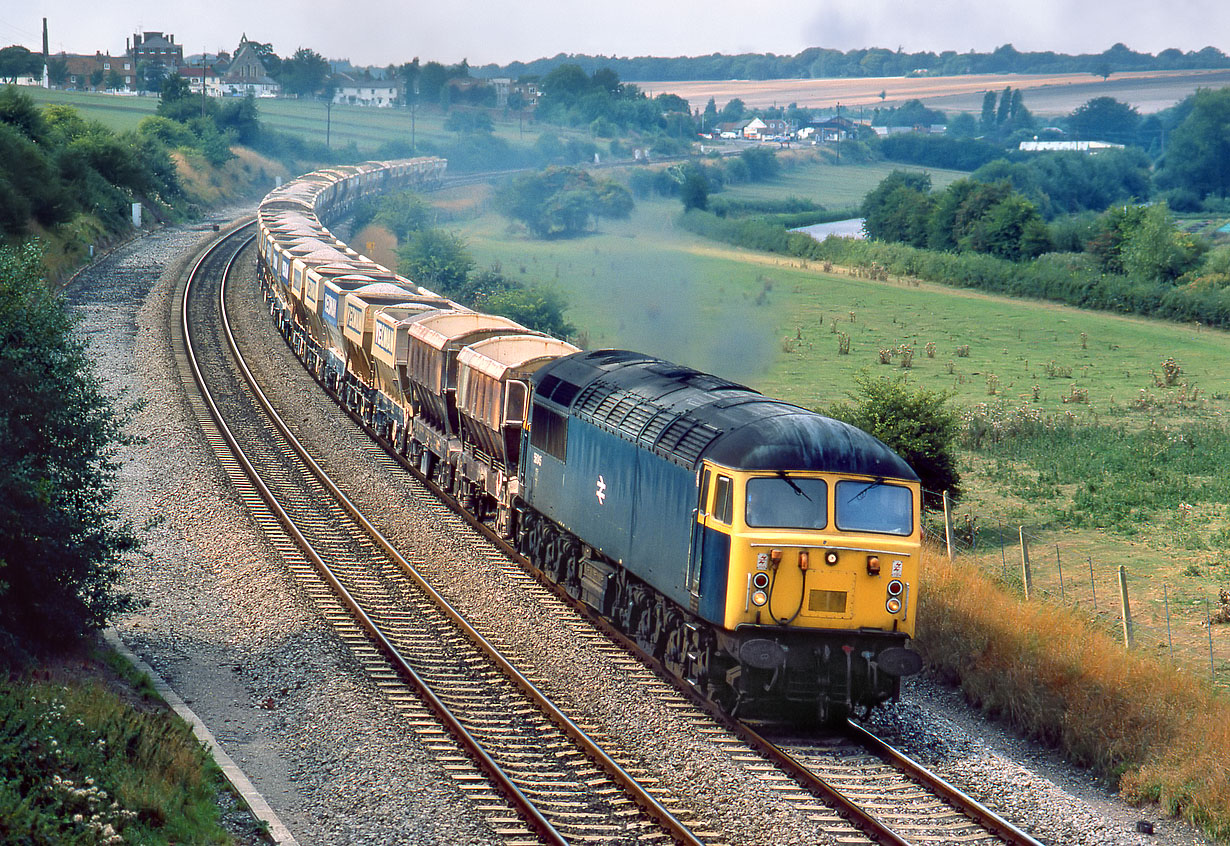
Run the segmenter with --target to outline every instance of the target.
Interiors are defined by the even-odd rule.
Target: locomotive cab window
[[[880,481],[866,481],[844,480],[837,483],[835,489],[837,528],[843,531],[861,531],[908,536],[913,530],[913,494],[909,488]]]
[[[698,512],[702,515],[709,513],[708,497],[709,493],[711,476],[711,471],[706,469],[703,474],[699,498],[699,503]]]
[[[827,525],[827,484],[823,479],[795,477],[782,473],[773,478],[753,478],[747,481],[745,521],[749,527],[759,528],[825,529]]]
[[[712,517],[723,524],[731,524],[733,513],[733,483],[730,477],[718,474],[715,490]]]

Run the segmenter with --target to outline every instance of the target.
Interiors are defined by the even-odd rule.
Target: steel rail
[[[237,233],[231,233],[203,255],[192,270],[183,300],[183,327],[186,352],[197,384],[223,437],[266,504],[320,575],[331,587],[397,669],[415,688],[436,715],[474,756],[478,765],[525,814],[531,827],[546,841],[557,846],[567,846],[568,842],[542,814],[483,748],[445,704],[438,698],[363,610],[303,535],[266,485],[230,430],[207,387],[192,346],[187,317],[187,300],[201,265]],[[237,257],[255,236],[250,236],[228,261],[224,274],[224,280]]]
[[[993,834],[1014,846],[1043,846],[1040,842],[970,796],[853,721],[848,721],[842,729],[859,743],[885,761],[920,783]]]
[[[702,846],[702,842],[614,759],[609,755],[511,663],[444,598],[367,518],[353,501],[343,492],[294,435],[263,392],[240,353],[224,305],[226,277],[219,291],[219,307],[227,344],[251,391],[275,427],[316,479],[382,550],[428,597],[545,715],[585,752],[588,757],[616,781],[648,816],[664,828],[676,842],[688,846]],[[373,636],[410,675],[413,671],[360,609],[356,613]],[[352,608],[358,607],[330,573],[326,578]],[[477,742],[457,723],[458,728],[477,746]],[[524,802],[537,813],[529,799]],[[318,569],[326,564],[313,562]],[[524,796],[512,785],[518,797]]]

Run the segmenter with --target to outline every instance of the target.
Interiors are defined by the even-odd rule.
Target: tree
[[[993,132],[996,127],[996,95],[994,91],[987,90],[984,94],[981,111],[980,122],[980,127],[983,134]]]
[[[446,296],[455,296],[463,290],[474,261],[466,249],[465,242],[458,236],[440,229],[426,229],[415,232],[398,251],[399,271],[416,282]]]
[[[1186,188],[1196,193],[1202,199],[1212,194],[1225,198],[1230,190],[1230,87],[1217,90],[1201,89],[1189,98],[1190,111],[1170,136],[1168,147],[1159,169],[1158,182],[1162,187]]]
[[[1205,248],[1189,234],[1177,229],[1171,221],[1168,206],[1164,203],[1158,203],[1145,209],[1137,224],[1126,235],[1120,252],[1125,273],[1134,278],[1153,283],[1172,283],[1185,273],[1198,265]]]
[[[592,218],[628,218],[633,207],[632,198],[627,189],[615,182],[598,180],[587,171],[570,167],[550,167],[539,173],[520,176],[505,185],[496,195],[496,207],[505,216],[523,223],[538,237],[575,235],[587,228]]]
[[[49,58],[47,64],[48,82],[54,86],[63,86],[68,80],[69,76],[67,59],[61,56]]]
[[[960,496],[961,488],[956,456],[956,439],[959,428],[959,416],[948,404],[951,394],[922,388],[912,389],[904,377],[894,379],[873,377],[863,373],[855,378],[857,392],[850,395],[857,405],[838,403],[827,411],[829,415],[858,427],[880,439],[910,465],[919,476],[924,492],[924,502],[933,507],[941,502],[945,490],[954,499]]]
[[[102,392],[85,342],[78,335],[61,299],[49,289],[42,275],[40,249],[29,244],[21,249],[0,248],[0,360],[0,542],[0,652],[9,654],[69,643],[88,631],[101,627],[111,615],[136,608],[135,599],[115,589],[124,557],[139,547],[139,540],[131,525],[120,520],[114,504],[118,470],[116,448],[130,439],[123,433],[124,418]]]
[[[720,122],[737,122],[743,119],[745,111],[745,104],[740,98],[732,98],[722,109],[719,115]]]
[[[43,64],[41,54],[34,53],[24,46],[12,45],[0,49],[0,82],[15,84],[18,77],[27,76],[41,76]]]
[[[451,112],[444,122],[444,129],[455,132],[460,136],[481,133],[491,134],[494,130],[493,120],[485,110],[463,109],[459,108]]]
[[[1135,142],[1141,119],[1139,112],[1131,105],[1118,101],[1111,97],[1098,97],[1091,100],[1074,110],[1067,120],[1068,127],[1073,134],[1083,140],[1101,140],[1129,144]]]
[[[551,289],[536,285],[528,287],[512,287],[491,296],[483,302],[483,308],[491,313],[507,317],[531,329],[559,338],[565,338],[574,334],[577,328],[564,319],[565,302],[557,292]]]
[[[874,189],[866,195],[860,210],[868,236],[880,240],[916,243],[921,234],[917,230],[920,222],[924,227],[931,210],[929,196],[931,188],[930,176],[925,173],[895,170]]]
[[[711,131],[716,127],[719,120],[715,99],[711,97],[706,104],[702,116],[702,126],[707,131]]]
[[[329,64],[321,55],[308,48],[300,47],[291,57],[282,61],[279,80],[284,90],[299,97],[316,97],[326,86],[326,82],[330,74]]]
[[[418,194],[410,191],[403,191],[382,196],[373,219],[377,223],[387,228],[397,239],[400,244],[406,242],[413,233],[428,228],[434,216],[432,209]]]
[[[105,86],[107,90],[118,91],[125,89],[125,84],[123,76],[114,68],[106,72],[105,79]]]
[[[680,195],[685,212],[694,209],[704,210],[708,209],[709,185],[708,180],[700,169],[693,167],[688,168],[680,187]]]

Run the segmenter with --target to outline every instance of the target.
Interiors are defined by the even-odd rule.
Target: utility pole
[[[412,144],[411,142],[412,153],[417,153],[416,140],[416,113],[419,94],[419,82],[416,74],[412,87],[413,96],[411,102],[412,132]]]

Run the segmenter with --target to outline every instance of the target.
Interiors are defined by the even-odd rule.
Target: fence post
[[[1091,581],[1091,590],[1093,611],[1096,613],[1097,609],[1096,602],[1096,590],[1094,572],[1091,556],[1087,556]]]
[[[947,490],[943,492],[943,505],[947,554],[950,562],[954,562],[954,556],[953,533],[949,494]]]
[[[1061,602],[1067,601],[1066,600],[1060,555],[1060,549],[1058,544],[1055,544],[1056,558],[1061,596]]]
[[[1168,640],[1168,651],[1170,659],[1173,664],[1173,648],[1171,626],[1171,621],[1168,606],[1168,586],[1164,584],[1164,605],[1166,620]]]
[[[1030,598],[1031,590],[1031,574],[1027,542],[1022,525],[1019,529],[1019,534],[1021,549],[1024,594],[1027,602]]]
[[[1210,603],[1206,595],[1206,624],[1208,632],[1210,661],[1210,670],[1211,680],[1215,681],[1214,649],[1213,645],[1212,628],[1211,622]]]
[[[997,532],[1001,549],[1001,581],[1006,581],[1006,554],[1002,521],[997,520]]]
[[[1118,574],[1125,645],[1130,649],[1133,647],[1133,637],[1128,594],[1127,583],[1126,569],[1124,565],[1119,565]]]

